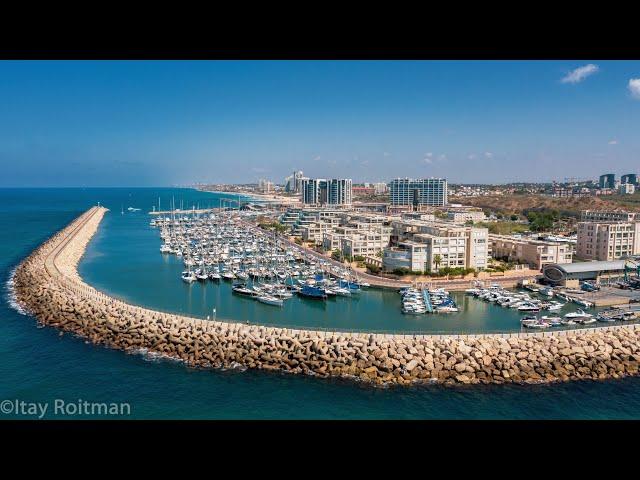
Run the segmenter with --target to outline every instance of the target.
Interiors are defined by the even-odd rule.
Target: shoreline
[[[188,187],[197,191],[207,193],[213,193],[240,196],[245,198],[254,199],[261,202],[284,203],[298,204],[300,203],[299,199],[290,197],[286,197],[278,195],[272,195],[260,194],[256,193],[227,191],[213,190],[205,190],[201,188],[193,186],[194,187]]]
[[[41,245],[19,264],[12,278],[16,303],[40,322],[83,337],[95,344],[128,351],[141,351],[182,361],[191,366],[211,368],[231,368],[238,367],[278,371],[322,377],[342,377],[380,385],[409,385],[417,383],[463,384],[542,383],[582,379],[603,379],[637,375],[640,358],[640,324],[552,332],[463,335],[401,335],[315,331],[207,320],[165,313],[128,304],[110,297],[83,282],[76,267],[107,210],[102,207],[92,207]]]

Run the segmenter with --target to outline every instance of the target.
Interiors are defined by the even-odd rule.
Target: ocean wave
[[[30,313],[24,309],[17,300],[17,296],[15,290],[15,275],[18,267],[17,266],[12,269],[8,278],[5,285],[6,289],[6,300],[8,304],[11,308],[17,312],[22,315],[27,315]]]

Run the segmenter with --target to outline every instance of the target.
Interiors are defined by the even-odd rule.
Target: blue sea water
[[[214,304],[220,315],[243,320],[292,323],[317,326],[344,327],[346,321],[380,329],[389,328],[389,315],[397,313],[396,296],[376,293],[356,304],[329,304],[330,312],[300,303],[299,310],[308,312],[298,318],[287,318],[296,313],[256,309],[256,303],[231,303],[225,287],[199,286],[187,291],[175,276],[182,266],[158,254],[158,233],[146,228],[149,218],[146,214],[161,196],[162,207],[167,207],[172,196],[187,208],[193,204],[217,206],[220,195],[183,189],[0,189],[0,277],[3,281],[0,308],[0,401],[48,402],[52,405],[43,418],[66,418],[61,412],[52,411],[55,399],[67,402],[128,403],[132,412],[124,418],[195,419],[491,419],[569,418],[622,419],[640,417],[640,378],[601,382],[586,381],[544,386],[501,386],[377,388],[342,380],[325,380],[277,373],[189,369],[182,364],[98,347],[50,328],[38,328],[34,319],[11,306],[7,282],[14,267],[35,247],[97,201],[111,209],[80,266],[82,276],[97,287],[132,302],[156,308],[205,315]],[[465,329],[496,327],[492,320],[496,313],[471,304]],[[370,304],[386,305],[389,314],[371,319]],[[32,416],[2,411],[0,418],[36,418]],[[102,416],[83,415],[70,418],[106,418]],[[128,207],[142,208],[141,212],[126,212]]]

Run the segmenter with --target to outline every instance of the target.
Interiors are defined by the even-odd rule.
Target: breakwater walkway
[[[211,321],[160,312],[128,304],[112,298],[84,283],[77,271],[77,265],[107,210],[94,206],[38,248],[17,267],[14,278],[16,300],[41,322],[86,338],[96,344],[129,351],[147,351],[184,361],[188,365],[202,367],[242,367],[327,377],[344,377],[380,384],[408,385],[416,382],[467,383],[553,382],[580,379],[605,379],[637,374],[640,360],[640,325],[630,325],[552,332],[473,335],[397,335],[300,330],[217,321]]]

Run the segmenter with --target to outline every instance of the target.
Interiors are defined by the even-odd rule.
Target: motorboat
[[[546,310],[552,311],[556,311],[561,310],[564,306],[564,304],[559,302],[551,302],[546,308]]]
[[[196,282],[197,278],[194,272],[190,271],[184,271],[181,276],[182,280],[186,283],[191,283]]]
[[[585,325],[596,323],[596,318],[590,317],[585,317],[587,318],[582,318],[577,320],[577,322],[582,324]]]
[[[523,323],[523,327],[531,329],[545,329],[550,327],[551,325],[548,323],[542,320],[538,320],[533,322]]]
[[[536,312],[540,311],[540,306],[537,305],[532,303],[525,303],[521,305],[516,308],[520,311],[529,312]]]
[[[557,326],[561,325],[562,320],[560,317],[556,316],[543,316],[542,315],[541,320],[547,323],[552,326]]]
[[[591,314],[587,313],[580,309],[579,309],[574,312],[571,312],[564,315],[565,318],[571,319],[575,320],[580,319],[592,318],[594,316]]]
[[[196,276],[197,280],[201,281],[205,281],[209,278],[207,273],[203,270],[202,270],[196,274]]]
[[[575,299],[574,297],[573,302],[586,308],[592,308],[594,307],[594,303],[584,300],[576,298]]]

